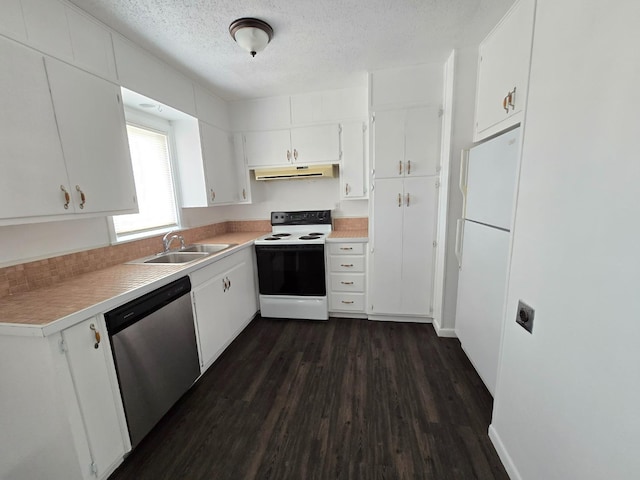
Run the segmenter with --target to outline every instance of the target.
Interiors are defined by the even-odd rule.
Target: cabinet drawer
[[[348,255],[344,255],[340,256],[330,256],[330,268],[331,272],[365,272],[365,267],[364,256]]]
[[[330,285],[331,291],[344,292],[354,292],[363,293],[365,286],[365,278],[364,274],[357,274],[338,273],[330,275]]]
[[[361,312],[364,311],[364,294],[360,293],[334,293],[332,292],[330,296],[330,311],[357,311]]]
[[[364,254],[365,248],[363,243],[329,243],[328,245],[329,253],[332,255],[345,255]]]

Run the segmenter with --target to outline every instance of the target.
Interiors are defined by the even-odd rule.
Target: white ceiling
[[[296,93],[361,85],[365,84],[367,71],[434,62],[443,62],[452,49],[477,45],[508,9],[515,0],[135,0],[70,0],[78,6],[122,34],[170,63],[185,69],[206,85],[228,100]],[[265,50],[253,58],[233,41],[228,32],[229,23],[240,17],[257,17],[267,22],[274,28],[274,37]]]

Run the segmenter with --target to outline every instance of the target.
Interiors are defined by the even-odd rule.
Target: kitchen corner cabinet
[[[130,449],[129,442],[125,440],[126,426],[123,421],[123,408],[115,380],[115,371],[110,347],[108,343],[108,337],[97,318],[92,318],[65,330],[61,334],[61,349],[65,352],[79,408],[81,418],[87,438],[91,461],[88,478],[96,477],[101,478],[112,472],[121,461],[125,452]]]
[[[341,199],[346,200],[367,198],[366,165],[367,139],[367,124],[360,122],[342,124],[342,133],[341,137],[342,145],[342,155],[340,180],[341,188]]]
[[[401,179],[376,179],[373,195],[373,249],[371,255],[371,269],[369,291],[372,314],[387,315],[401,315],[427,317],[431,314],[434,268],[434,243],[436,230],[438,178],[434,177],[416,177]]]
[[[366,306],[366,242],[347,242],[335,243],[331,242],[327,244],[329,272],[329,311],[332,312],[365,314]]]
[[[122,460],[130,446],[109,343],[101,316],[90,318],[63,331],[46,337],[24,336],[0,336],[0,364],[12,366],[0,370],[0,381],[3,389],[0,398],[0,408],[3,413],[0,423],[4,441],[0,450],[0,478],[23,479],[59,479],[73,480],[106,479]],[[95,333],[101,334],[99,344]]]
[[[237,203],[240,199],[234,153],[233,138],[226,132],[204,122],[199,121],[203,161],[205,166],[206,186],[209,205]]]
[[[3,107],[3,114],[0,120],[0,143],[3,154],[0,160],[3,172],[0,178],[0,224],[24,223],[29,218],[81,213],[129,213],[136,210],[135,190],[126,134],[123,111],[116,86],[99,78],[50,58],[45,59],[41,54],[0,36],[0,55],[5,66],[0,70],[0,97]]]
[[[501,131],[522,121],[526,103],[535,10],[535,0],[519,0],[507,13],[490,34],[484,39],[479,48],[478,74],[476,98],[474,141],[478,141]]]
[[[439,170],[440,154],[441,122],[440,106],[424,106],[410,108],[376,111],[373,120],[373,150],[375,178],[395,178],[436,175]]]
[[[329,125],[313,126],[279,130],[250,132],[244,133],[245,154],[249,168],[255,168],[326,163],[338,163],[340,159],[340,125]]]
[[[231,342],[253,318],[258,309],[254,275],[254,266],[255,262],[252,248],[247,248],[190,274],[193,286],[191,291],[195,320],[197,329],[201,369],[202,373],[213,363]]]

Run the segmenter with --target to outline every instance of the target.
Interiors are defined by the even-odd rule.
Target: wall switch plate
[[[516,318],[516,322],[526,330],[530,333],[532,333],[533,324],[534,316],[534,309],[526,304],[525,304],[521,299],[518,303],[518,306]]]

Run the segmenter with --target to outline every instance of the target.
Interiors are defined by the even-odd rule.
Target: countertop
[[[328,240],[330,242],[368,242],[368,230],[335,230],[329,235]]]
[[[200,240],[194,243],[235,243],[237,246],[194,262],[173,265],[165,264],[146,265],[142,264],[123,264],[71,278],[53,286],[45,287],[33,291],[12,295],[0,299],[0,334],[7,334],[31,336],[45,336],[61,330],[92,316],[105,312],[139,296],[149,292],[166,283],[181,277],[253,244],[255,239],[265,234],[265,232],[234,232]]]

